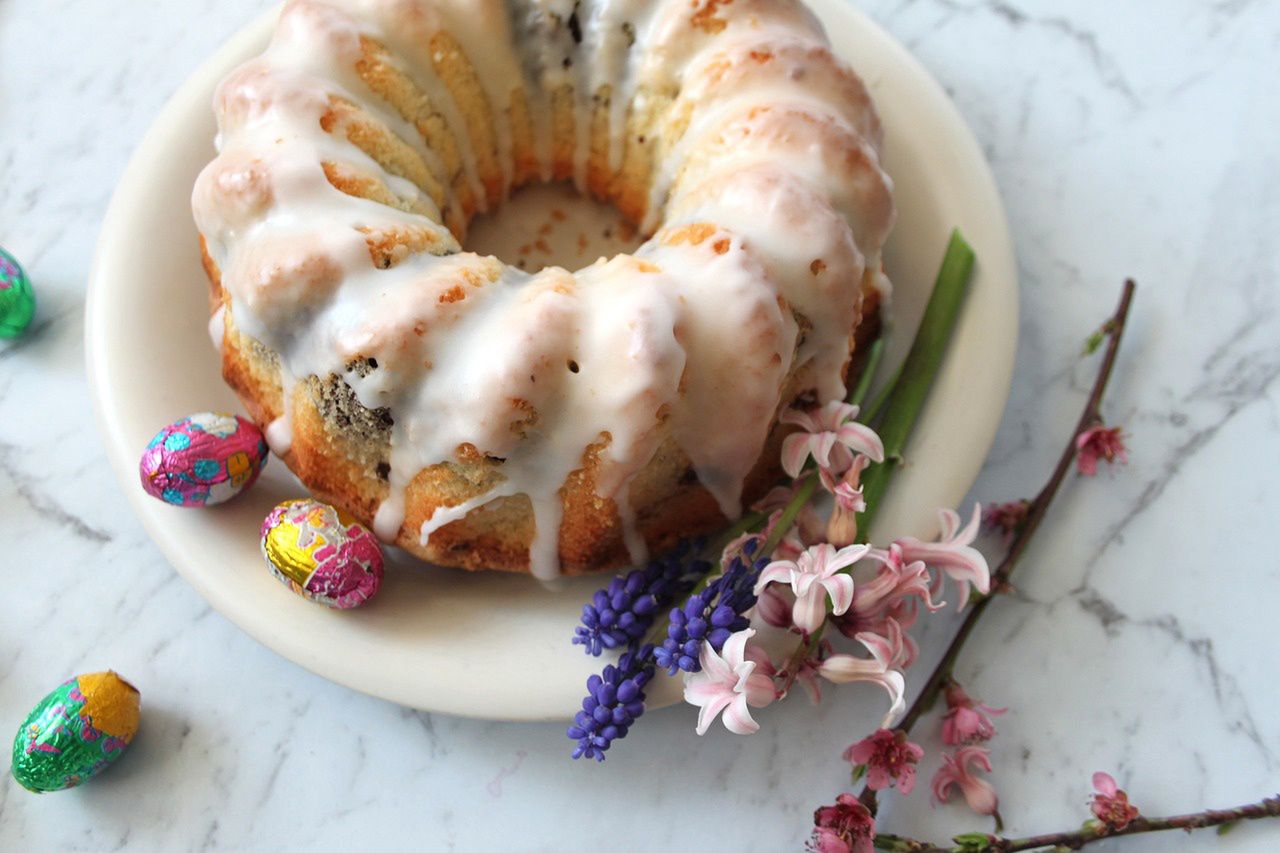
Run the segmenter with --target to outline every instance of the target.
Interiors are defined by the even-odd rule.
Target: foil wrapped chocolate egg
[[[131,742],[138,728],[140,711],[140,695],[138,690],[114,672],[108,671],[77,676],[64,683],[47,695],[29,714],[15,737],[12,753],[12,774],[17,782],[29,790],[39,793],[61,790],[77,786],[99,774],[119,758]]]
[[[268,449],[263,433],[250,421],[243,417],[213,413],[198,413],[182,419],[160,430],[147,446],[140,461],[140,477],[143,488],[147,493],[172,505],[189,507],[219,504],[234,497],[253,484],[267,461]]]
[[[312,601],[337,609],[348,609],[360,606],[377,592],[383,576],[383,557],[380,545],[372,533],[345,513],[312,498],[281,502],[264,520],[261,531],[262,551],[273,574],[295,592]]]
[[[36,305],[34,292],[24,271],[16,258],[0,247],[0,338],[6,339],[18,337],[27,329],[35,313]]]

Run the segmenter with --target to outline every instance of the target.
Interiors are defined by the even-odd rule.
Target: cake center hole
[[[465,249],[482,254],[491,254],[508,264],[530,273],[548,266],[560,266],[573,271],[589,265],[599,258],[630,252],[642,243],[642,235],[612,206],[579,194],[571,183],[534,184],[520,189],[497,210],[478,216],[471,222]]]

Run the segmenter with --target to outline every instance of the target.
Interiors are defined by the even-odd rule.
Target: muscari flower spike
[[[704,639],[719,653],[731,635],[748,627],[750,622],[743,614],[756,604],[755,584],[761,570],[770,562],[767,556],[754,557],[759,542],[747,540],[739,554],[732,559],[722,575],[712,581],[700,592],[690,597],[684,606],[671,609],[667,638],[654,651],[654,661],[671,675],[681,670],[692,673],[700,671],[699,655]]]
[[[697,579],[709,571],[712,564],[702,559],[689,560],[689,555],[701,551],[700,544],[683,541],[663,559],[651,561],[648,566],[614,578],[606,588],[597,591],[590,602],[583,607],[581,623],[576,629],[572,642],[583,646],[588,654],[598,657],[603,651],[624,647],[634,647],[651,627],[662,608],[686,593],[695,585]]]
[[[623,654],[616,665],[607,665],[601,674],[590,676],[587,682],[588,695],[583,699],[582,708],[575,716],[574,724],[567,729],[567,736],[578,743],[572,754],[573,759],[592,758],[602,762],[613,741],[625,737],[632,723],[642,715],[645,709],[645,687],[654,675],[653,646],[646,645],[635,651]]]

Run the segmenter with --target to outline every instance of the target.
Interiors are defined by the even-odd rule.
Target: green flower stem
[[[878,431],[885,445],[886,459],[884,463],[871,466],[862,477],[863,493],[868,506],[859,520],[859,530],[869,530],[881,500],[894,473],[901,463],[903,450],[923,406],[942,361],[970,281],[976,255],[958,231],[953,231],[928,304],[911,348],[889,393],[883,392],[870,409],[877,415],[881,407],[888,406],[883,422]]]
[[[861,421],[869,426],[874,426],[876,421],[880,416],[902,373],[902,365],[898,366],[891,378],[872,400],[862,414]]]
[[[883,358],[887,343],[886,337],[882,335],[871,344],[862,372],[855,387],[849,395],[848,400],[850,404],[860,406],[868,393],[878,367]]]

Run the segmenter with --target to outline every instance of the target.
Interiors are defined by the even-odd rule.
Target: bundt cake
[[[879,162],[880,125],[861,80],[829,50],[820,24],[800,2],[774,0],[289,0],[266,52],[233,71],[217,89],[218,155],[200,174],[193,196],[226,378],[267,433],[273,449],[311,490],[373,526],[380,537],[437,564],[531,572],[539,578],[610,568],[722,524],[778,478],[779,411],[840,396],[860,322],[884,286],[879,255],[894,217],[890,182]],[[530,273],[464,249],[468,222],[526,184],[561,180],[614,205],[649,238],[638,249],[571,271],[555,266]]]

